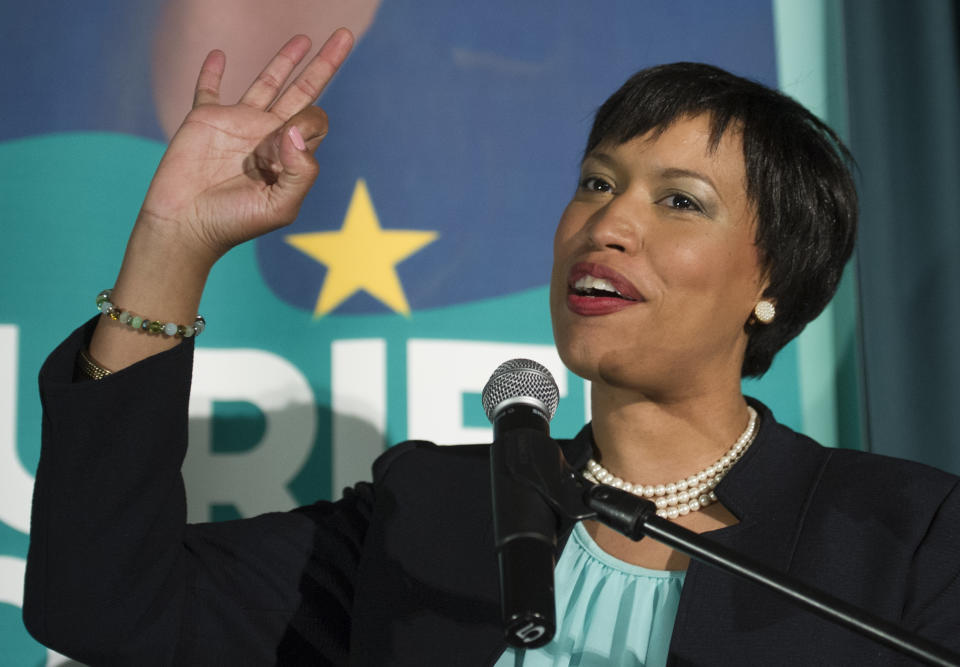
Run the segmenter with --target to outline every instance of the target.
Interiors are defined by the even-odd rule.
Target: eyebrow
[[[715,184],[709,176],[701,172],[680,168],[665,168],[660,173],[660,177],[671,178],[692,178],[703,182],[710,186],[717,195],[720,196],[720,192]]]
[[[701,172],[677,167],[669,167],[663,169],[658,172],[659,176],[665,178],[691,178],[702,181],[709,186],[720,197],[720,192],[716,185],[709,176]],[[615,166],[618,162],[614,157],[604,152],[598,151],[594,151],[584,157],[583,162],[593,159],[611,166]]]
[[[596,160],[611,166],[616,165],[616,160],[609,154],[602,152],[593,151],[584,156],[581,165],[589,160]]]

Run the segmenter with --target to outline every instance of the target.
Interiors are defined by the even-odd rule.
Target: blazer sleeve
[[[290,664],[291,656],[317,664],[337,664],[346,661],[354,577],[373,502],[373,486],[361,483],[336,502],[321,502],[289,512],[213,524],[186,525],[186,501],[180,469],[185,455],[193,345],[191,340],[98,381],[73,382],[76,354],[90,337],[95,320],[74,333],[50,355],[39,376],[43,414],[41,455],[36,478],[24,604],[24,622],[34,638],[64,654],[93,665]]]

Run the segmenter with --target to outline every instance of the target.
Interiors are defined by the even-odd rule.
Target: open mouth
[[[600,316],[614,313],[624,309],[631,308],[647,300],[627,278],[610,267],[602,264],[589,262],[580,262],[571,267],[568,277],[568,289],[566,303],[570,311],[581,316]]]
[[[625,277],[611,268],[602,264],[587,262],[580,262],[573,266],[568,275],[568,287],[570,296],[575,297],[595,299],[616,299],[631,302],[641,302],[646,300],[636,287]]]
[[[615,298],[624,299],[630,301],[636,301],[639,299],[623,294],[617,289],[612,282],[604,278],[599,278],[588,274],[582,276],[575,281],[571,288],[572,293],[578,296],[588,297],[611,298]]]

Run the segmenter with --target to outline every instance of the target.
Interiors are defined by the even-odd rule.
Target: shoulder
[[[889,497],[893,500],[909,503],[913,499],[925,497],[943,497],[960,483],[960,478],[942,470],[917,462],[861,451],[842,449],[830,449],[828,456],[828,463],[826,470],[834,481],[856,488],[870,488]]]
[[[756,453],[765,467],[776,474],[794,476],[802,474],[811,475],[817,493],[829,493],[833,496],[880,500],[882,504],[910,506],[922,501],[938,503],[960,484],[960,477],[918,462],[856,450],[826,447],[776,421],[768,408],[756,402],[752,402],[761,413],[763,420],[756,444],[761,445]]]
[[[824,447],[809,438],[777,423],[765,406],[754,403],[763,418],[756,441],[717,489],[717,493],[737,516],[757,517],[759,521],[776,517],[779,529],[789,533],[788,526],[795,526],[794,538],[807,545],[841,545],[847,549],[859,544],[865,551],[879,548],[896,551],[907,560],[920,543],[933,536],[929,528],[946,516],[960,522],[960,478],[924,464],[860,451]]]
[[[960,478],[938,469],[912,461],[864,452],[838,449],[830,451],[810,505],[804,533],[805,538],[820,538],[843,546],[835,551],[833,561],[855,563],[859,574],[846,573],[847,578],[869,586],[869,582],[885,582],[884,586],[899,592],[900,620],[906,627],[922,632],[938,642],[956,647],[955,625],[960,622],[960,543],[956,528],[960,523]]]
[[[778,552],[781,562],[795,575],[848,600],[886,614],[917,630],[930,631],[928,636],[944,643],[960,620],[960,543],[955,526],[960,525],[960,477],[920,463],[861,451],[829,448],[776,422],[765,407],[764,422],[754,445],[731,472],[733,485],[727,493],[757,522],[757,549]]]
[[[811,498],[810,516],[824,516],[824,523],[835,527],[838,537],[848,530],[856,531],[846,539],[873,534],[889,541],[886,548],[893,548],[894,544],[903,549],[905,557],[921,544],[960,544],[953,531],[938,530],[936,526],[957,525],[960,520],[960,478],[935,468],[911,461],[853,450],[833,449],[826,452],[822,473],[818,478],[815,493]]]
[[[394,445],[376,459],[372,466],[374,483],[381,482],[399,473],[404,474],[414,468],[421,475],[428,472],[434,474],[461,474],[474,473],[480,469],[487,478],[489,474],[489,461],[490,443],[476,444],[441,445],[427,440],[409,440]],[[588,424],[572,439],[554,439],[569,462],[576,467],[582,466],[591,453],[592,435]]]
[[[394,445],[376,459],[372,466],[374,483],[381,483],[396,475],[404,475],[414,468],[421,475],[428,473],[444,472],[456,470],[474,470],[479,466],[486,465],[489,460],[489,444],[441,445],[426,440],[409,440]]]
[[[921,514],[933,513],[949,496],[960,488],[960,477],[922,463],[858,450],[824,447],[806,436],[791,431],[794,447],[806,450],[808,454],[819,461],[816,489],[817,495],[827,496],[835,507],[868,504],[876,508],[886,508],[895,513],[915,519]]]

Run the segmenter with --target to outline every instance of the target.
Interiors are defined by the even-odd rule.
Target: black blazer
[[[73,382],[75,356],[92,331],[89,323],[53,352],[41,372],[43,444],[36,485],[24,607],[26,626],[41,642],[91,665],[436,665],[491,665],[505,649],[498,623],[498,573],[493,551],[487,446],[439,447],[422,441],[390,448],[374,465],[374,481],[346,490],[343,499],[240,521],[186,526],[184,491],[179,470],[186,447],[187,406],[193,349],[190,341],[98,382]],[[764,406],[754,403],[762,415],[756,442],[715,491],[740,522],[707,537],[960,651],[960,488],[957,477],[918,464],[851,451],[826,449],[778,424]],[[897,655],[740,580],[693,562],[686,577],[671,644],[671,665],[876,665],[904,663]],[[592,449],[589,425],[574,440],[560,441],[570,463],[582,466]]]

